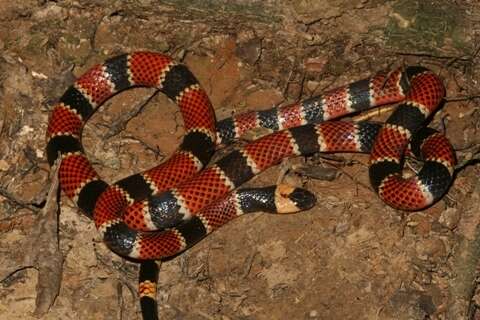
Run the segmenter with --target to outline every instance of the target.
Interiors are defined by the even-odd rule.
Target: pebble
[[[442,240],[438,239],[425,239],[425,240],[417,242],[416,247],[417,257],[422,260],[432,259],[434,260],[445,257],[446,253],[446,249],[444,244]]]
[[[457,209],[455,208],[448,208],[442,212],[439,218],[439,222],[442,226],[451,230],[455,229],[458,225],[458,223],[460,219],[460,215]]]
[[[0,159],[0,171],[7,171],[10,167],[10,166],[7,161],[6,161],[2,159],[1,161]]]

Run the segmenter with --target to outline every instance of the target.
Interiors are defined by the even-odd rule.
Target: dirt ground
[[[188,65],[206,89],[216,109],[218,120],[238,112],[294,102],[393,67],[416,63],[430,68],[443,78],[448,94],[443,109],[434,116],[430,126],[445,131],[457,151],[460,166],[448,194],[430,209],[408,214],[389,208],[373,193],[368,180],[368,156],[344,154],[329,158],[293,159],[258,176],[249,185],[267,185],[275,183],[286,167],[290,168],[283,181],[308,188],[318,196],[318,204],[307,212],[282,217],[256,213],[231,222],[182,255],[162,263],[158,296],[161,319],[455,319],[480,319],[475,303],[480,301],[476,286],[480,231],[480,167],[476,165],[480,148],[480,54],[480,3],[475,0],[444,1],[380,0],[279,0],[139,1],[29,0],[19,2],[0,0],[0,319],[136,319],[140,317],[136,291],[137,265],[115,256],[103,244],[93,224],[63,195],[58,227],[60,271],[46,276],[61,275],[60,292],[47,312],[35,311],[39,291],[51,282],[39,282],[39,268],[28,257],[45,251],[40,243],[32,243],[49,181],[45,150],[45,132],[50,108],[72,81],[94,64],[117,54],[139,50],[152,50],[167,53]],[[177,146],[182,136],[182,120],[175,105],[150,89],[134,89],[111,98],[88,123],[83,134],[84,147],[104,178],[111,182],[152,166],[167,157]],[[300,169],[335,168],[337,177],[332,181],[318,180]],[[127,111],[139,109],[122,130],[112,131],[112,123],[118,122]],[[368,115],[374,119],[386,119],[375,112]],[[45,254],[44,263],[55,260]]]

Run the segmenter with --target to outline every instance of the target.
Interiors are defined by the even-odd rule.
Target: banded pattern
[[[390,73],[379,73],[371,78],[361,80],[330,91],[320,96],[316,96],[294,104],[261,111],[254,111],[243,113],[217,122],[217,137],[218,143],[228,144],[244,135],[248,131],[258,127],[262,127],[276,131],[299,126],[309,123],[316,123],[339,118],[345,115],[369,109],[377,106],[399,102],[405,99],[405,93],[409,88],[408,80],[403,70],[398,69]]]
[[[176,255],[197,243],[206,236],[240,215],[261,211],[280,214],[293,213],[311,208],[316,202],[314,195],[306,190],[282,185],[262,188],[246,189],[240,189],[223,197],[219,201],[209,204],[189,220],[175,227],[159,232],[137,232],[123,238],[115,237],[112,229],[108,229],[105,239],[110,247],[122,255],[148,260],[160,259]],[[131,247],[127,244],[132,242],[136,244],[131,251],[126,251]],[[112,237],[108,237],[110,233]]]
[[[259,139],[223,157],[210,167],[205,169],[192,179],[181,184],[174,189],[177,196],[183,194],[183,208],[192,208],[192,217],[185,222],[178,212],[180,205],[170,206],[174,212],[170,212],[167,216],[171,219],[178,217],[177,221],[168,220],[176,226],[162,232],[146,233],[131,230],[120,221],[104,229],[104,239],[110,248],[121,255],[141,259],[155,259],[164,258],[182,251],[195,243],[214,229],[235,217],[245,210],[242,206],[246,206],[247,200],[241,207],[237,202],[235,196],[230,197],[222,202],[214,203],[231,190],[245,182],[256,174],[279,162],[284,158],[297,155],[308,155],[317,152],[329,152],[352,151],[368,152],[372,142],[380,127],[379,124],[342,122],[327,122],[317,125],[308,125],[277,132]],[[155,203],[157,196],[161,200],[167,197],[174,198],[168,190],[162,194],[153,196],[151,202]],[[229,213],[221,218],[217,217],[219,210],[223,212],[229,207]],[[222,181],[229,181],[228,185],[223,183],[225,190],[216,189],[216,185],[222,185]],[[363,137],[357,141],[356,136]],[[210,222],[213,219],[221,222]],[[193,211],[197,208],[205,208],[199,210]]]
[[[425,140],[427,147],[423,147],[425,164],[422,170],[415,176],[408,178],[403,178],[402,174],[403,164],[403,156],[412,136],[423,127],[424,123],[439,105],[445,94],[443,85],[438,77],[427,69],[420,67],[407,69],[411,87],[407,94],[403,103],[399,105],[386,122],[378,136],[371,152],[369,173],[372,186],[386,203],[395,208],[403,210],[419,210],[430,205],[444,194],[448,187],[452,178],[456,161],[454,152],[448,141],[437,134]],[[431,146],[435,146],[435,151]]]
[[[67,90],[53,110],[49,122],[47,134],[47,157],[51,165],[60,154],[62,158],[59,176],[62,189],[96,224],[109,248],[121,255],[141,259],[159,259],[179,253],[238,215],[258,210],[290,212],[313,205],[311,194],[283,187],[230,192],[257,174],[287,157],[312,154],[318,152],[371,152],[370,178],[373,186],[383,200],[393,207],[405,210],[419,210],[439,199],[451,183],[455,162],[454,150],[444,136],[430,129],[423,128],[426,119],[435,111],[444,95],[444,89],[440,80],[430,71],[421,67],[410,67],[387,74],[379,74],[292,105],[256,112],[248,112],[216,123],[213,110],[207,95],[187,68],[161,53],[137,52],[132,54],[115,57],[90,69]],[[184,118],[186,134],[178,150],[163,164],[109,185],[102,180],[86,158],[80,141],[83,125],[97,107],[114,94],[133,86],[147,86],[157,88],[178,105]],[[249,130],[259,126],[271,129],[276,132],[237,149],[197,174],[209,161],[218,143],[229,143]],[[402,102],[383,127],[371,122],[322,122],[380,105]],[[150,301],[154,295],[154,266],[146,261],[141,267],[140,292],[144,314],[156,319],[152,313],[156,303]],[[425,165],[416,177],[402,179],[403,156],[410,141],[412,153],[424,159]]]
[[[159,268],[155,261],[149,260],[141,263],[140,267],[138,291],[140,299],[140,304],[142,312],[142,316],[143,320],[158,320],[156,297],[156,293],[157,285],[158,278]]]
[[[106,229],[105,240],[109,248],[122,255],[142,259],[159,259],[180,253],[217,228],[245,211],[244,205],[239,206],[234,195],[223,201],[224,195],[213,192],[204,192],[205,188],[214,190],[209,186],[213,175],[228,177],[233,184],[232,189],[242,184],[258,173],[288,157],[302,155],[309,155],[319,152],[356,152],[369,153],[383,125],[373,122],[347,122],[339,121],[306,125],[276,132],[261,138],[225,156],[190,180],[175,188],[181,192],[190,192],[198,197],[184,198],[186,207],[203,207],[184,222],[181,218],[175,222],[176,226],[160,232],[148,233],[129,231],[117,229],[121,224]],[[433,129],[425,128],[420,131],[411,142],[411,153],[426,162],[424,168],[420,171],[423,175],[424,190],[432,190],[437,196],[446,192],[453,175],[444,176],[443,171],[431,170],[430,166],[450,168],[452,161],[453,150],[447,139]],[[394,185],[385,185],[382,190],[394,192]],[[216,220],[222,223],[211,222]],[[443,184],[437,183],[441,180]]]
[[[121,55],[108,60],[103,64],[94,66],[75,82],[60,99],[59,103],[52,110],[47,131],[47,157],[51,166],[59,155],[63,158],[59,171],[60,185],[67,196],[74,200],[87,216],[94,218],[100,228],[113,225],[123,217],[126,226],[142,230],[152,228],[152,222],[136,213],[142,208],[136,200],[143,199],[150,194],[171,187],[188,178],[200,170],[209,160],[214,151],[216,137],[214,112],[207,95],[187,68],[173,61],[170,57],[160,54],[148,52],[138,52],[130,55]],[[159,89],[171,99],[177,103],[183,115],[186,133],[183,141],[177,152],[166,162],[145,172],[128,177],[111,186],[102,180],[86,158],[80,140],[84,123],[101,104],[116,93],[134,86],[147,86]],[[152,263],[144,262],[141,266],[141,273],[139,286],[143,319],[157,319],[156,304],[154,299],[156,274]],[[106,209],[94,211],[97,206]]]
[[[221,143],[228,143],[250,129],[259,126],[276,130],[285,129],[312,122],[318,122],[341,116],[349,113],[363,110],[381,104],[389,103],[401,100],[405,98],[404,92],[408,90],[409,80],[400,69],[390,74],[379,74],[370,79],[361,80],[349,85],[331,91],[324,95],[309,99],[299,104],[258,112],[251,112],[218,122],[218,138]],[[212,195],[222,195],[234,189],[238,184],[229,176],[222,174],[222,168],[212,168],[205,173],[204,185],[185,184],[168,190],[156,188],[152,195],[142,201],[138,197],[133,199],[138,201],[129,205],[125,202],[122,207],[126,206],[124,220],[128,226],[137,230],[150,231],[162,230],[176,225],[191,218],[195,213],[209,202]],[[108,208],[113,207],[109,202],[104,206],[96,206],[106,218],[97,220],[97,227],[103,230],[102,225],[110,226],[110,221],[116,221],[114,216],[108,216]],[[133,180],[131,185],[138,188],[143,180],[152,181],[164,181],[157,172],[166,172],[158,169],[155,176],[151,175],[146,179],[139,179],[138,175],[126,179]],[[115,192],[120,193],[128,188],[122,182],[115,184],[122,187]],[[259,172],[258,168],[251,166],[253,175]],[[105,199],[113,199],[114,195],[109,194]]]
[[[294,213],[306,210],[314,206],[316,199],[314,195],[306,190],[293,187],[282,185],[250,189],[241,189],[229,194],[219,201],[211,204],[203,209],[194,217],[178,227],[158,233],[146,233],[152,236],[146,239],[144,234],[134,238],[140,243],[142,250],[141,254],[145,256],[172,256],[192,246],[212,232],[236,217],[244,214],[261,211],[281,214]],[[139,280],[139,293],[143,319],[158,319],[156,311],[156,284],[158,272],[158,267],[153,260],[147,260],[141,264]]]
[[[63,159],[60,170],[60,182],[63,190],[68,196],[76,201],[78,205],[88,216],[92,217],[95,207],[100,208],[94,213],[98,225],[110,223],[122,216],[122,211],[126,210],[125,221],[130,227],[142,230],[151,224],[148,220],[138,217],[137,212],[143,210],[141,204],[137,200],[145,198],[150,194],[164,190],[186,180],[201,169],[209,160],[214,151],[216,137],[214,112],[208,97],[195,78],[185,66],[176,63],[170,58],[164,55],[146,52],[140,52],[129,55],[123,55],[107,60],[104,64],[95,66],[88,71],[69,88],[52,111],[47,132],[48,143],[47,148],[48,160],[51,165],[60,153]],[[101,180],[85,156],[80,140],[81,132],[85,122],[99,105],[116,93],[134,86],[145,86],[157,88],[178,104],[184,118],[186,134],[177,152],[167,161],[156,167],[124,179],[111,186]]]

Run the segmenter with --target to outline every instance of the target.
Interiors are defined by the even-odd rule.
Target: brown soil
[[[478,111],[480,72],[478,45],[480,37],[480,4],[475,1],[356,0],[282,1],[234,0],[186,1],[143,1],[30,0],[20,2],[0,1],[0,193],[0,319],[136,319],[140,317],[136,291],[137,264],[124,261],[105,248],[92,222],[79,213],[73,203],[63,196],[59,227],[60,255],[64,258],[60,292],[47,314],[35,315],[38,270],[25,265],[29,244],[49,180],[45,152],[45,132],[50,108],[70,83],[92,65],[119,53],[141,50],[163,51],[188,65],[209,93],[219,120],[238,112],[292,102],[402,64],[420,64],[435,70],[445,81],[448,99],[430,125],[446,132],[461,162],[478,157],[480,116]],[[291,167],[284,181],[308,188],[318,196],[318,205],[304,213],[279,217],[260,213],[236,219],[182,255],[162,264],[158,296],[160,319],[475,319],[475,287],[480,199],[479,168],[474,163],[459,170],[454,183],[445,198],[425,211],[408,214],[387,207],[370,189],[367,171],[368,155],[339,155],[337,159],[294,159],[286,163]],[[110,124],[153,94],[153,90],[134,89],[110,99],[86,126],[83,138],[88,154],[106,180],[112,182],[160,162],[176,148],[182,136],[181,118],[175,106],[159,93],[128,123],[125,129],[111,136]],[[304,164],[338,169],[335,181],[322,181],[300,174],[294,169]],[[283,169],[276,167],[257,177],[250,185],[268,185],[276,182]]]

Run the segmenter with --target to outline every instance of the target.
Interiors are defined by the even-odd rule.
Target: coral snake
[[[306,190],[283,185],[260,188],[235,189],[262,171],[288,157],[323,152],[361,152],[370,154],[369,176],[373,188],[388,205],[401,210],[419,210],[429,206],[442,197],[451,183],[456,162],[454,150],[444,135],[424,125],[439,106],[446,92],[441,80],[428,69],[418,66],[401,68],[387,74],[380,73],[368,79],[361,80],[298,103],[256,112],[248,112],[217,122],[209,98],[187,67],[160,53],[148,52],[135,52],[114,57],[91,68],[69,87],[51,112],[47,134],[47,156],[51,166],[60,154],[59,179],[62,191],[89,217],[93,219],[107,246],[119,255],[144,261],[141,265],[139,288],[143,319],[157,319],[155,298],[157,265],[151,260],[164,258],[180,253],[232,219],[244,213],[263,211],[275,213],[289,213],[307,209],[315,205],[315,197]],[[113,95],[125,89],[138,86],[157,88],[178,105],[184,119],[185,135],[177,151],[165,162],[149,170],[130,176],[110,185],[101,179],[85,155],[81,142],[82,129],[85,123],[95,110]],[[340,117],[377,106],[392,103],[400,103],[384,124],[368,122],[329,121]],[[255,127],[271,128],[274,132],[238,148],[206,167],[218,145],[230,143]],[[402,174],[405,153],[423,159],[424,165],[416,175],[406,178]]]

